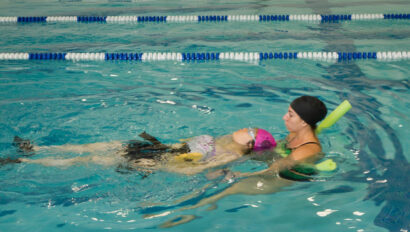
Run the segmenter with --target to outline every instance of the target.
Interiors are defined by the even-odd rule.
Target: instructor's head
[[[323,120],[327,113],[327,109],[324,103],[315,97],[309,96],[302,96],[295,99],[290,105],[288,111],[283,117],[286,126],[289,131],[293,132],[297,131],[306,126],[310,126],[311,130],[315,130],[317,125],[316,125],[319,121]]]

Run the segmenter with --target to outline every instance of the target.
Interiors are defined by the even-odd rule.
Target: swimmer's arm
[[[269,168],[257,172],[247,173],[235,173],[235,176],[241,177],[245,177],[259,175],[267,175],[276,174],[280,172],[291,168],[297,164],[303,162],[305,162],[313,157],[321,151],[320,147],[314,144],[308,144],[294,151],[287,157],[276,161],[269,166]]]
[[[294,160],[290,157],[286,157],[276,161],[272,164],[266,169],[260,171],[248,173],[240,173],[236,172],[233,174],[237,177],[247,177],[261,175],[274,175],[280,172],[280,171],[288,169],[298,163],[299,162]]]

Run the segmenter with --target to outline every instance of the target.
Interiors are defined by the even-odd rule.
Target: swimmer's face
[[[289,132],[293,132],[297,131],[301,129],[307,125],[307,123],[302,120],[298,114],[289,106],[288,111],[283,117],[283,119],[285,123],[285,125]]]
[[[238,144],[246,146],[249,148],[253,148],[254,141],[252,137],[248,132],[248,128],[244,128],[244,129],[239,130],[233,133],[232,138],[233,136],[233,141],[237,143]]]

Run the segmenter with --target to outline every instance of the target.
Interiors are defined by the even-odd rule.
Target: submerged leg
[[[214,203],[223,198],[230,195],[239,194],[253,195],[262,194],[270,194],[279,191],[283,187],[291,185],[292,181],[276,177],[270,176],[254,176],[244,179],[243,179],[229,187],[223,191],[219,193],[209,197],[201,200],[200,202],[195,205],[184,208],[181,210],[192,209],[197,208],[205,205]]]
[[[293,181],[288,180],[272,176],[253,176],[246,179],[243,179],[229,187],[223,191],[219,193],[209,197],[203,199],[194,205],[181,208],[166,213],[173,213],[186,210],[193,209],[207,205],[211,205],[223,198],[230,195],[239,194],[253,195],[262,194],[271,194],[277,192],[282,188],[291,185]],[[156,214],[147,214],[143,217],[147,219],[158,217],[163,215],[165,213],[160,213]]]

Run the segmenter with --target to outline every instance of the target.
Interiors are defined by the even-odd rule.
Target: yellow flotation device
[[[178,162],[197,162],[201,160],[203,156],[201,153],[195,152],[191,152],[193,153],[185,153],[174,156],[174,160]]]

